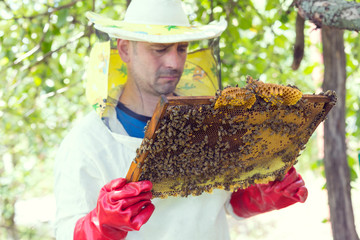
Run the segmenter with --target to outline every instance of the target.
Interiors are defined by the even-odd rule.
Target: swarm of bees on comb
[[[169,196],[178,196],[199,195],[217,188],[233,191],[239,188],[247,188],[250,184],[265,183],[282,178],[291,167],[295,164],[300,153],[319,123],[324,120],[326,115],[336,101],[336,95],[332,90],[318,95],[303,95],[299,89],[294,86],[286,86],[265,83],[248,77],[247,84],[244,88],[234,87],[228,87],[219,92],[213,97],[174,97],[164,98],[159,102],[156,113],[148,124],[143,142],[137,151],[137,155],[130,168],[127,177],[128,181],[149,180],[153,183],[153,197],[165,198]]]

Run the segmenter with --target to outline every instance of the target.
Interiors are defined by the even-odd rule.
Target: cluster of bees
[[[296,161],[297,157],[320,122],[324,120],[326,113],[324,109],[325,102],[311,102],[306,99],[302,98],[302,94],[295,86],[267,85],[259,81],[249,79],[248,84],[245,88],[231,87],[218,92],[215,97],[210,99],[209,104],[181,105],[170,105],[161,119],[152,139],[144,138],[143,143],[137,151],[137,158],[142,154],[147,153],[146,157],[140,166],[142,171],[139,180],[150,180],[153,184],[153,197],[200,195],[204,192],[210,192],[215,188],[220,188],[231,191],[257,183],[266,183],[277,179],[281,179]]]

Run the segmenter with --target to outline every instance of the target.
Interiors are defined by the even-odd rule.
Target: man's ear
[[[130,55],[129,57],[130,48],[130,44],[129,40],[117,39],[117,49],[120,56],[122,60],[122,61],[126,63],[130,61]]]

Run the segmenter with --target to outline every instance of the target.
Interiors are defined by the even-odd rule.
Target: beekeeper
[[[226,214],[231,214],[235,217],[246,218],[254,215],[289,206],[297,202],[305,202],[307,195],[307,190],[301,177],[292,167],[283,180],[252,186],[247,189],[234,192],[216,189],[211,193],[204,193],[200,196],[157,198],[151,199],[152,182],[144,181],[127,183],[124,178],[144,136],[144,126],[152,115],[160,95],[172,96],[183,71],[189,42],[217,37],[225,30],[227,24],[224,20],[203,26],[191,26],[179,0],[132,0],[123,21],[116,21],[107,19],[94,13],[87,13],[87,16],[97,29],[116,39],[118,53],[127,68],[127,83],[122,87],[116,104],[106,104],[106,115],[100,118],[95,111],[91,112],[71,130],[60,146],[55,164],[55,192],[57,208],[55,227],[56,238],[60,240],[79,239],[195,239],[229,239]]]

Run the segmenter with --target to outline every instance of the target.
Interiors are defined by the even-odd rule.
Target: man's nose
[[[183,54],[179,53],[177,49],[176,48],[174,49],[170,49],[172,50],[168,52],[165,59],[164,60],[164,64],[166,68],[178,69],[181,68],[184,63],[184,58]]]

